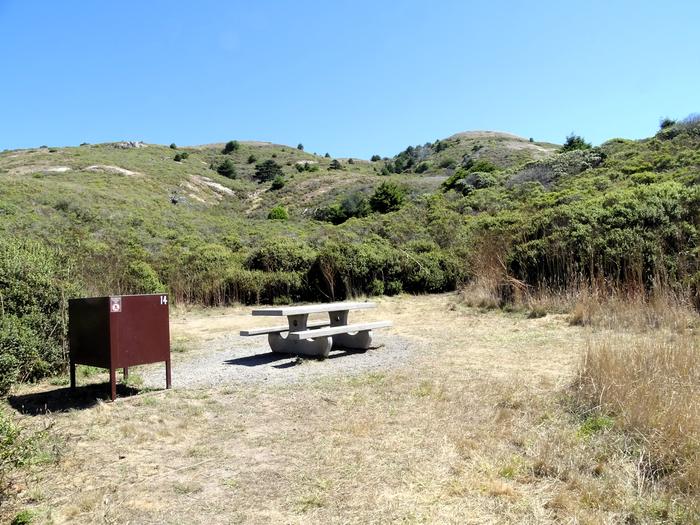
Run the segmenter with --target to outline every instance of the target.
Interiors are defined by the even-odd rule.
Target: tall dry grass
[[[631,438],[630,451],[638,457],[639,474],[642,484],[652,484],[660,481],[672,488],[686,494],[700,494],[700,374],[700,341],[694,332],[676,334],[666,331],[643,334],[605,334],[592,338],[587,347],[576,384],[576,396],[579,406],[589,411],[602,413],[613,417],[617,428],[626,432]]]
[[[615,428],[620,432],[623,455],[632,456],[637,466],[637,486],[640,491],[657,490],[670,500],[699,501],[700,489],[700,315],[694,307],[690,291],[678,291],[660,284],[650,291],[634,281],[622,286],[602,281],[577,281],[563,289],[551,290],[546,285],[538,287],[529,286],[510,277],[498,257],[482,257],[480,270],[460,292],[461,300],[469,306],[525,310],[537,316],[553,312],[568,312],[570,324],[591,328],[589,339],[573,389],[576,409],[589,418],[600,416],[612,418]],[[700,512],[700,503],[696,503],[693,512]]]
[[[629,452],[638,457],[638,477],[640,486],[660,486],[688,495],[700,495],[700,357],[700,317],[683,296],[669,293],[651,295],[619,293],[602,296],[590,293],[582,295],[573,309],[571,323],[588,325],[594,328],[581,363],[575,387],[575,397],[580,409],[613,417],[617,428],[629,436]]]

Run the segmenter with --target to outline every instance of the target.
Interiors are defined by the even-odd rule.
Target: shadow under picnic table
[[[223,362],[228,365],[244,366],[249,367],[265,365],[282,360],[296,357],[290,354],[285,354],[270,352],[261,353],[227,360]]]

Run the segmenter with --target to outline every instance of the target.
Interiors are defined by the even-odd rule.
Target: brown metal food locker
[[[116,399],[116,368],[123,368],[125,379],[128,375],[128,367],[138,365],[164,361],[166,369],[166,388],[171,388],[171,372],[168,294],[150,294],[71,299],[69,303],[70,378],[72,390],[76,385],[75,371],[76,363],[109,369],[110,374],[111,400]]]

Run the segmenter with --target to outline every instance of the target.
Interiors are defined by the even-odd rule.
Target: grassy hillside
[[[506,133],[490,131],[469,131],[455,134],[447,138],[423,145],[411,146],[392,159],[394,171],[410,171],[422,173],[450,175],[453,170],[479,160],[487,160],[500,169],[508,169],[518,167],[528,162],[544,159],[556,151],[560,146],[554,144],[539,142]]]
[[[357,243],[371,230],[385,249],[403,241],[434,241],[416,221],[424,209],[425,197],[435,193],[454,168],[439,168],[440,162],[449,156],[464,159],[469,150],[475,158],[490,158],[504,167],[552,151],[506,134],[463,134],[436,143],[426,158],[432,167],[421,174],[409,169],[392,174],[385,168],[397,160],[334,159],[305,152],[298,148],[259,142],[239,142],[226,154],[224,143],[183,148],[129,143],[114,143],[61,148],[41,148],[0,153],[2,231],[7,237],[33,239],[71,255],[86,293],[138,292],[169,287],[179,299],[215,302],[229,300],[272,300],[278,292],[261,293],[257,286],[221,292],[219,282],[232,267],[256,271],[252,253],[265,244],[298,241],[292,249],[308,252],[302,259],[314,260],[315,250],[329,239],[340,238]],[[406,196],[408,223],[391,215],[351,221],[338,229],[322,219],[349,199],[362,207],[382,182],[395,183]],[[268,160],[281,166],[281,182],[255,180],[256,167]],[[268,221],[269,210],[280,205],[288,211],[289,221]],[[203,265],[218,273],[202,283]],[[344,277],[343,296],[358,288]],[[222,176],[218,167],[228,161],[234,173]],[[356,283],[362,288],[376,279],[365,276]],[[383,276],[382,283],[361,291],[377,291],[388,282]],[[412,261],[403,249],[397,257]],[[289,291],[279,299],[299,297]],[[402,234],[395,231],[409,225],[409,231]],[[335,285],[322,292],[335,294]],[[393,289],[412,288],[405,286],[394,283]],[[272,270],[267,262],[258,269]],[[353,210],[350,216],[367,214]]]

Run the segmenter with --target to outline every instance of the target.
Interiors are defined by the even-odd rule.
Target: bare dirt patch
[[[102,172],[122,175],[131,176],[143,176],[143,174],[138,172],[132,171],[118,166],[108,165],[92,165],[84,168],[82,168],[86,171],[98,172]]]
[[[37,173],[64,173],[69,171],[72,169],[67,166],[57,166],[45,164],[33,164],[31,165],[23,165],[10,168],[9,172],[14,175],[23,175]]]

